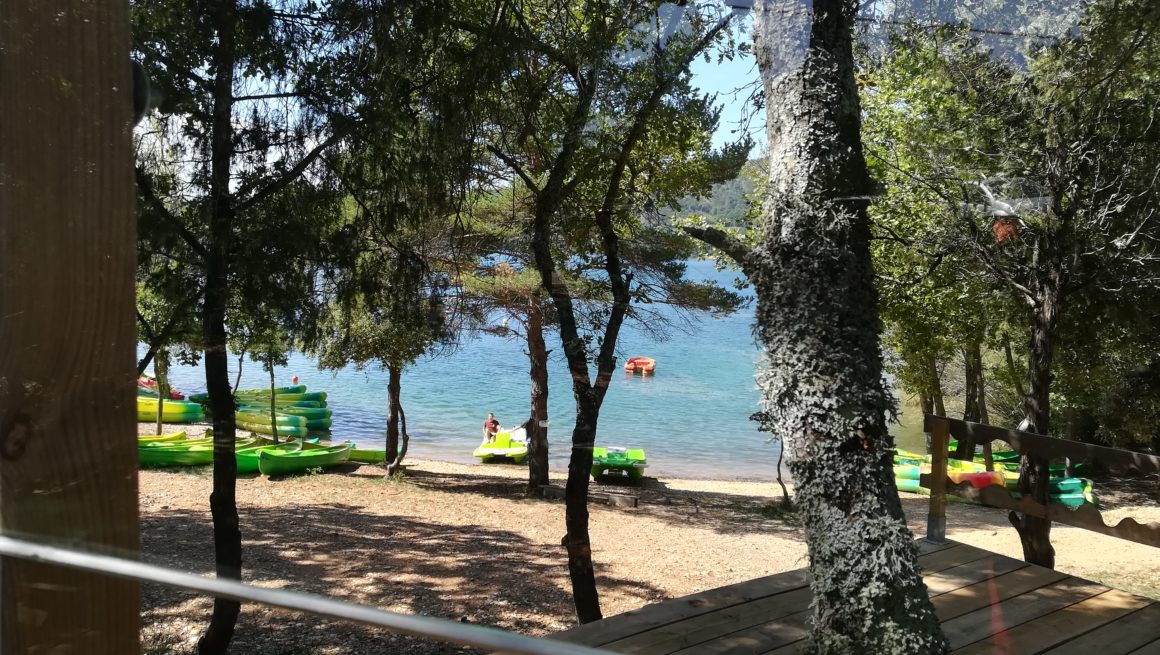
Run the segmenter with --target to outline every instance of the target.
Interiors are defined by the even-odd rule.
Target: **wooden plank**
[[[689,655],[695,652],[715,653],[738,652],[796,652],[807,633],[811,612],[805,611],[725,636],[714,641],[688,650]],[[990,577],[1013,571],[1019,571],[1030,568],[1026,563],[999,555],[968,547],[965,552],[978,551],[988,554],[984,559],[965,563],[925,577],[929,591],[936,599]]]
[[[1145,607],[1047,651],[1048,655],[1091,655],[1096,652],[1100,655],[1124,655],[1144,646],[1160,637],[1160,603],[1154,602]]]
[[[951,540],[945,540],[937,542],[924,538],[918,538],[916,542],[920,556],[926,554],[932,553],[958,545],[958,542]]]
[[[742,630],[734,632],[680,651],[676,651],[671,655],[721,655],[727,653],[760,653],[794,644],[804,639],[808,633],[812,610],[806,610]]]
[[[954,652],[963,655],[985,655],[993,653],[1001,655],[1016,655],[1041,651],[1115,620],[1149,604],[1151,600],[1113,589],[1061,609],[1040,618],[994,634],[990,637]]]
[[[769,576],[706,591],[648,606],[610,617],[598,622],[576,627],[554,635],[553,639],[594,646],[606,644],[642,632],[709,612],[793,590],[808,585],[808,573],[805,568]]]
[[[924,575],[924,581],[931,596],[940,595],[1029,566],[1026,562],[996,554],[991,554],[986,557],[938,572]]]
[[[1145,645],[1138,649],[1131,652],[1131,655],[1160,655],[1160,640],[1157,640]]]
[[[804,586],[791,591],[701,615],[604,645],[604,647],[619,653],[638,653],[644,655],[663,654],[698,645],[722,635],[762,624],[778,618],[801,612],[809,606],[811,599],[810,589]]]
[[[1005,600],[998,603],[943,622],[943,629],[950,642],[952,650],[961,648],[987,638],[1001,630],[1008,629],[1046,615],[1073,604],[1108,591],[1107,587],[1076,578],[1069,577],[1060,581]]]
[[[924,576],[986,558],[993,553],[963,544],[957,544],[952,547],[919,557],[919,564]]]
[[[129,6],[122,0],[5,0],[0,3],[0,182],[0,530],[11,535],[130,557],[139,555],[134,370],[136,339],[134,320],[135,219],[131,139],[132,82],[129,49]],[[139,652],[139,587],[134,582],[15,560],[4,560],[0,609],[0,653],[130,653]]]
[[[1068,577],[1066,574],[1049,569],[1033,566],[1027,566],[1002,575],[932,597],[932,602],[941,623],[948,620],[1054,583]]]
[[[704,614],[793,590],[808,585],[808,569],[798,570],[757,579],[647,606],[590,624],[575,627],[556,634],[552,638],[585,645],[600,646]],[[926,574],[944,570],[996,555],[987,551],[955,542],[935,545],[927,554],[920,555],[919,564]]]

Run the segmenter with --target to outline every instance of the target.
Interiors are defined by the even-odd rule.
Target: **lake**
[[[657,359],[656,375],[643,378],[616,372],[600,413],[597,445],[639,447],[647,450],[649,476],[773,480],[778,450],[748,417],[760,408],[752,371],[759,351],[752,336],[753,308],[748,307],[728,317],[697,317],[682,330],[671,330],[665,341],[632,326],[622,331],[617,361],[638,355]],[[480,441],[482,421],[491,410],[505,428],[524,422],[530,413],[530,384],[525,346],[516,340],[485,334],[468,339],[450,355],[421,359],[402,373],[402,399],[410,436],[409,456],[468,463],[477,461],[470,454]],[[333,414],[332,438],[371,444],[384,440],[387,402],[387,374],[379,369],[319,371],[312,359],[300,353],[292,353],[288,365],[275,369],[278,385],[289,385],[294,375],[312,391],[326,391]],[[566,468],[575,410],[570,381],[557,333],[546,335],[550,353],[549,450],[552,468]],[[172,365],[170,382],[185,394],[205,390],[203,368]],[[738,272],[718,272],[712,261],[690,261],[687,276],[731,285]],[[247,363],[242,367],[241,388],[268,387],[268,375],[259,364]],[[921,444],[921,427],[911,410],[905,417],[902,442]],[[231,356],[231,384],[236,374],[237,357]],[[656,310],[671,316],[675,311],[664,306]]]

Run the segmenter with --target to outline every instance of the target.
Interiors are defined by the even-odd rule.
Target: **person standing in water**
[[[483,436],[485,441],[488,442],[494,441],[496,435],[500,429],[500,425],[493,412],[489,412],[487,418],[483,424]]]

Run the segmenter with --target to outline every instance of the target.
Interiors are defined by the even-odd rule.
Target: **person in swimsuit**
[[[500,428],[500,424],[495,418],[493,413],[489,412],[487,418],[483,424],[483,436],[485,441],[488,442],[494,441],[496,435]]]

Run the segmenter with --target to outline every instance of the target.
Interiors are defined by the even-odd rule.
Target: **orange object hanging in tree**
[[[996,219],[992,224],[992,230],[995,236],[996,243],[1003,243],[1007,241],[1019,242],[1018,227],[1016,219],[1009,217],[1002,217]]]

